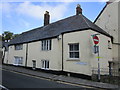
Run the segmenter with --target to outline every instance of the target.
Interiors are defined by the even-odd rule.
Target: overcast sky
[[[92,21],[96,20],[95,19],[103,8],[108,0],[95,0],[87,2],[87,1],[89,0],[84,0],[85,2],[78,0],[78,2],[71,2],[74,0],[70,0],[68,3],[69,0],[65,1],[65,0],[61,2],[62,1],[56,2],[52,0],[51,2],[39,2],[37,1],[31,2],[31,0],[23,1],[23,0],[15,2],[15,0],[9,0],[9,2],[1,2],[0,5],[0,10],[1,16],[0,14],[1,19],[0,26],[0,34],[4,31],[10,31],[17,34],[18,33],[24,32],[32,29],[35,28],[43,26],[43,18],[45,11],[49,11],[50,15],[50,23],[57,21],[61,19],[63,19],[67,17],[72,16],[76,14],[76,5],[79,4],[80,4],[83,10],[83,15],[84,15],[89,19]]]

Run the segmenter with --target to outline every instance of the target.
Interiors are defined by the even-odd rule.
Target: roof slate
[[[10,41],[10,45],[17,44],[30,42],[44,39],[48,38],[52,38],[57,36],[63,33],[71,32],[76,31],[81,31],[89,29],[91,29],[98,32],[108,36],[110,36],[109,34],[96,25],[85,17],[84,15],[80,14],[81,15],[76,15],[66,18],[50,24],[48,25],[37,28],[23,33],[18,36]]]

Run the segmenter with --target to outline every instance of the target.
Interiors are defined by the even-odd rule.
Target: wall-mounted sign
[[[75,64],[86,65],[88,64],[85,62],[78,62]]]

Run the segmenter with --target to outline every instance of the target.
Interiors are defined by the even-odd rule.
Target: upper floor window
[[[23,44],[19,44],[21,45],[15,45],[15,50],[22,50],[23,48]]]
[[[43,40],[41,41],[42,43],[42,48],[40,49],[45,50],[51,50],[51,45],[52,41],[50,40]]]
[[[69,44],[69,58],[79,58],[79,43],[74,43],[76,44]]]

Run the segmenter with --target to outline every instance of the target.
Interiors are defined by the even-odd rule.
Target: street
[[[79,88],[84,89],[84,87],[76,86],[68,84],[62,83],[61,83],[54,81],[49,80],[37,77],[23,74],[11,71],[9,71],[3,70],[2,75],[3,73],[3,77],[2,80],[3,78],[2,82],[3,84],[2,85],[7,88],[9,89],[14,88]]]

